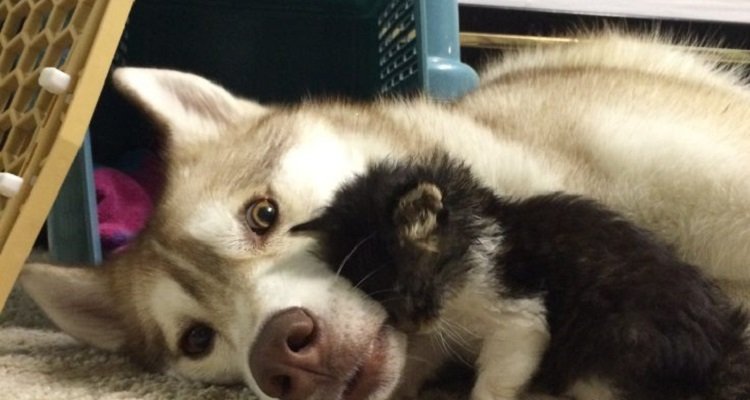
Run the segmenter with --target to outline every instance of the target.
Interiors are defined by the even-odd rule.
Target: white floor
[[[532,9],[550,11],[558,11],[623,16],[672,18],[731,22],[750,23],[750,0],[458,0],[462,4],[467,4]]]

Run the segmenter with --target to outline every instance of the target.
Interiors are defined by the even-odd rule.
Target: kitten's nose
[[[315,318],[307,311],[301,308],[294,307],[282,311],[272,316],[262,329],[250,352],[250,365],[251,371],[261,390],[268,396],[285,400],[304,400],[310,398],[322,382],[329,383],[330,378],[323,364],[328,348],[318,335],[318,325]]]
[[[428,333],[433,329],[437,319],[437,313],[433,308],[423,307],[415,307],[412,303],[407,300],[401,299],[398,299],[383,303],[389,315],[388,323],[397,329],[408,334],[421,333]]]

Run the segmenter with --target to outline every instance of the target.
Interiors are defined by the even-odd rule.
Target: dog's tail
[[[750,400],[750,316],[743,310],[738,308],[732,312],[730,317],[731,325],[728,342],[722,359],[716,369],[712,381],[711,395],[706,398],[713,400]]]

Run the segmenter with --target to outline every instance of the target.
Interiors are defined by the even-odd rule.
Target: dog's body
[[[22,285],[62,329],[94,346],[128,352],[148,366],[190,378],[216,382],[244,381],[264,398],[375,400],[386,399],[399,381],[405,357],[405,336],[386,327],[384,310],[309,254],[310,240],[291,236],[287,229],[306,220],[328,203],[336,189],[370,162],[388,156],[396,159],[441,149],[466,162],[482,183],[508,196],[520,198],[553,190],[583,194],[594,198],[658,234],[688,262],[707,267],[706,273],[740,288],[750,278],[750,135],[750,96],[737,77],[666,46],[612,36],[572,47],[544,49],[516,56],[486,70],[481,87],[454,104],[438,104],[425,99],[383,101],[365,105],[311,102],[288,108],[267,107],[235,97],[205,79],[172,71],[121,69],[115,75],[118,84],[168,131],[166,188],[148,228],[130,249],[101,269],[73,269],[30,264],[22,275]]]
[[[625,399],[650,400],[733,400],[750,398],[750,317],[693,266],[680,261],[671,250],[652,235],[594,201],[580,196],[551,193],[511,201],[479,183],[461,163],[439,154],[424,160],[376,163],[341,188],[320,216],[291,230],[318,238],[316,254],[336,272],[383,305],[389,315],[389,324],[410,334],[410,341],[431,344],[422,354],[412,347],[404,376],[410,376],[411,385],[400,390],[407,398],[417,398],[420,379],[441,367],[441,360],[473,362],[478,373],[471,394],[471,400],[517,400],[526,391],[555,396],[568,395],[580,400]],[[580,389],[594,381],[603,390],[595,395]]]

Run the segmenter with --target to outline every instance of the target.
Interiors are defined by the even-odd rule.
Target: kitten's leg
[[[520,396],[520,400],[578,400],[571,397],[563,397],[550,395],[546,394],[536,393],[526,393]]]
[[[411,335],[409,338],[407,357],[406,363],[402,372],[400,382],[396,390],[390,399],[397,400],[410,400],[420,398],[419,394],[425,382],[434,377],[437,372],[448,360],[449,356],[439,348],[435,346],[435,342],[430,335]]]
[[[495,332],[484,340],[477,362],[477,379],[471,395],[471,400],[512,400],[519,399],[537,368],[548,345],[549,335],[544,316],[543,306],[539,300],[523,299],[521,300],[509,300],[505,308],[511,308],[502,313],[498,318],[499,323]]]

